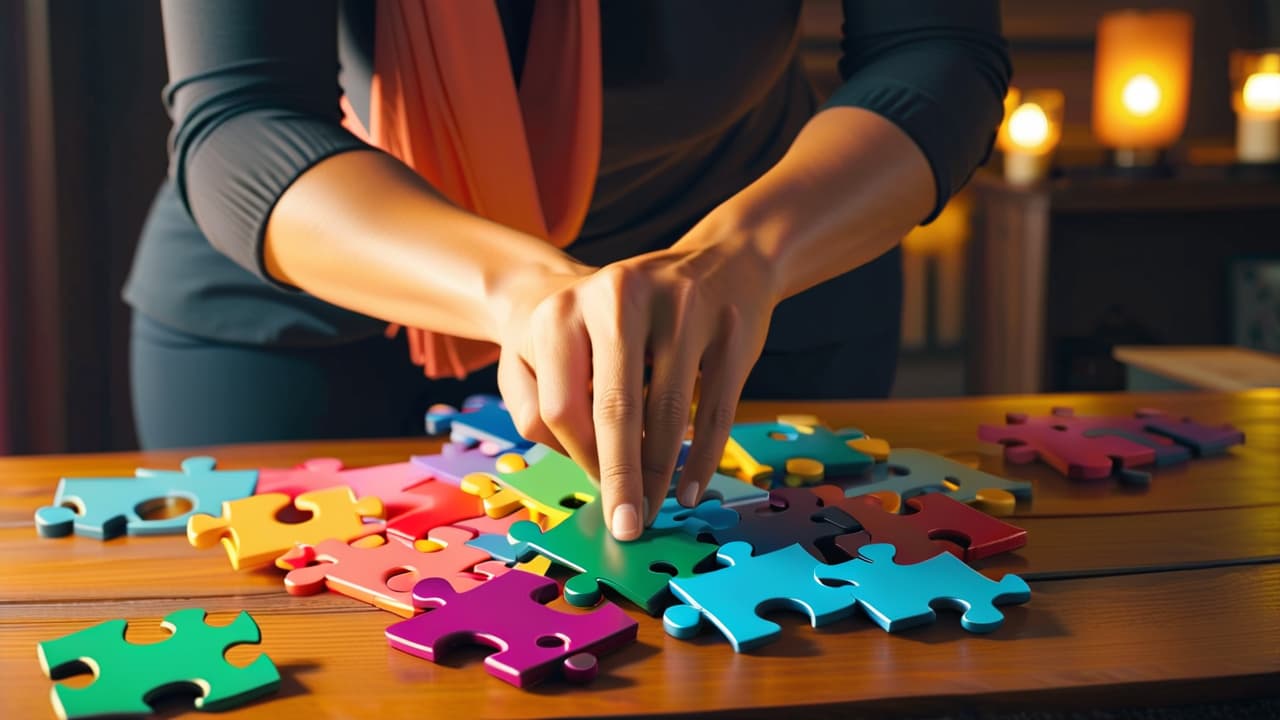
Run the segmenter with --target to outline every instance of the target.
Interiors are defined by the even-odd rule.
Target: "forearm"
[[[332,303],[392,322],[475,339],[498,341],[500,313],[495,310],[503,287],[513,276],[535,270],[570,273],[583,271],[573,259],[542,240],[479,217],[451,204],[404,165],[378,152],[348,152],[326,159],[306,171],[283,193],[268,219],[262,252],[266,270],[274,278]]]
[[[876,114],[859,108],[837,107],[821,111],[806,125],[783,158],[755,182],[717,208],[676,246],[692,249],[701,243],[737,243],[770,266],[775,285],[770,290],[778,301],[867,263],[895,246],[908,231],[926,217],[934,203],[935,189],[929,163],[911,139],[891,122]]]

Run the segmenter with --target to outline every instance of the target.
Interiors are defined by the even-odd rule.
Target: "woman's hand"
[[[527,438],[563,450],[600,483],[605,522],[618,540],[636,539],[657,514],[666,494],[689,422],[699,374],[701,378],[693,440],[676,495],[684,506],[695,505],[719,464],[745,380],[761,350],[776,301],[769,264],[743,239],[727,237],[710,217],[675,247],[631,258],[597,269],[581,266],[568,270],[519,272],[499,290],[502,353],[498,373],[499,387],[519,430]],[[647,392],[645,388],[646,361],[652,366]]]

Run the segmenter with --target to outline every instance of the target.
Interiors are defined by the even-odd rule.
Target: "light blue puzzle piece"
[[[710,499],[702,501],[696,508],[686,508],[674,498],[666,498],[651,527],[656,530],[663,530],[679,528],[694,536],[715,529],[724,529],[737,524],[741,520],[738,512],[724,507],[718,500]]]
[[[752,547],[746,542],[731,542],[721,547],[717,554],[718,559],[730,566],[694,576],[672,578],[669,582],[672,592],[686,604],[669,607],[664,613],[663,624],[667,633],[678,638],[687,639],[697,634],[704,618],[711,621],[727,638],[736,652],[747,651],[770,642],[780,635],[781,626],[758,615],[772,609],[784,608],[806,613],[814,628],[850,615],[856,605],[854,598],[844,589],[825,586],[813,578],[814,558],[798,543],[771,553],[752,557]]]
[[[785,475],[787,460],[805,458],[823,463],[825,479],[859,475],[872,466],[874,459],[869,455],[848,446],[847,441],[866,437],[861,431],[850,428],[834,432],[824,426],[812,426],[809,432],[803,432],[794,426],[777,422],[735,424],[731,430],[731,438],[758,464],[770,466],[775,477],[780,478]]]
[[[483,533],[467,541],[465,545],[487,552],[494,559],[513,566],[522,557],[528,556],[530,552],[526,543],[513,543],[507,536],[491,533]]]
[[[969,632],[982,633],[994,631],[1003,623],[1004,615],[995,605],[1024,603],[1030,599],[1030,589],[1026,582],[1016,575],[1006,575],[998,582],[990,580],[949,553],[942,553],[920,563],[903,565],[894,562],[896,550],[891,544],[871,544],[858,549],[861,557],[835,565],[817,565],[813,572],[816,580],[848,583],[846,590],[878,625],[888,632],[897,632],[914,626],[933,622],[936,616],[931,604],[936,603],[962,611],[961,624]]]
[[[472,395],[465,400],[461,412],[447,406],[434,406],[426,413],[426,431],[433,435],[449,432],[451,441],[467,444],[490,443],[498,452],[521,451],[528,448],[533,444],[521,436],[504,404],[499,397],[490,395]]]
[[[884,491],[895,492],[904,500],[928,492],[944,492],[959,502],[970,503],[976,500],[978,492],[985,489],[999,489],[1008,491],[1018,499],[1029,499],[1032,494],[1032,483],[1012,480],[978,470],[946,457],[922,450],[921,449],[892,449],[887,462],[876,464],[869,481],[842,484],[848,497]]]
[[[184,459],[181,472],[139,469],[135,478],[62,478],[57,488],[53,505],[40,508],[34,513],[37,532],[44,537],[61,537],[72,533],[104,540],[126,533],[132,535],[185,534],[188,517],[196,513],[219,514],[222,503],[253,495],[258,479],[257,470],[216,471],[214,458],[199,456]],[[160,519],[143,519],[149,509],[176,502],[189,503],[190,509],[180,514]]]

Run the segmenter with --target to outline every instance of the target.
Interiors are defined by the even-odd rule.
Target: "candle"
[[[1253,164],[1280,163],[1280,50],[1266,51],[1239,51],[1232,54],[1233,107],[1237,115],[1237,157],[1239,162]]]
[[[1006,117],[998,135],[998,144],[1004,155],[1004,168],[1006,181],[1015,185],[1028,185],[1044,178],[1048,173],[1054,151],[1060,139],[1063,101],[1062,93],[1055,90],[1030,90],[1024,96],[1012,88],[1006,102]]]
[[[1193,25],[1191,15],[1181,11],[1161,10],[1148,12],[1128,10],[1104,14],[1098,25],[1094,77],[1093,132],[1102,144],[1115,150],[1117,165],[1150,165],[1157,161],[1162,150],[1174,144],[1184,131],[1189,95]]]

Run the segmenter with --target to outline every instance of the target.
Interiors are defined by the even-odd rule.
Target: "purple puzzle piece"
[[[460,486],[463,477],[471,473],[478,472],[494,474],[496,458],[477,447],[468,447],[462,443],[445,443],[440,454],[430,455],[417,455],[412,457],[412,462],[423,468],[435,478],[454,486]]]
[[[595,674],[595,657],[635,641],[639,624],[615,605],[606,602],[589,613],[564,613],[545,606],[559,595],[556,581],[514,569],[460,594],[444,578],[422,579],[413,589],[413,604],[427,613],[389,626],[385,635],[393,648],[433,661],[459,644],[474,643],[498,649],[483,661],[488,673],[518,687],[535,685],[559,669],[573,682],[590,680]]]
[[[1189,446],[1195,455],[1201,457],[1223,453],[1232,446],[1245,443],[1245,437],[1243,432],[1231,425],[1209,426],[1198,423],[1186,418],[1177,418],[1158,411],[1148,410],[1141,410],[1136,414],[1147,432],[1167,437],[1182,445]]]

